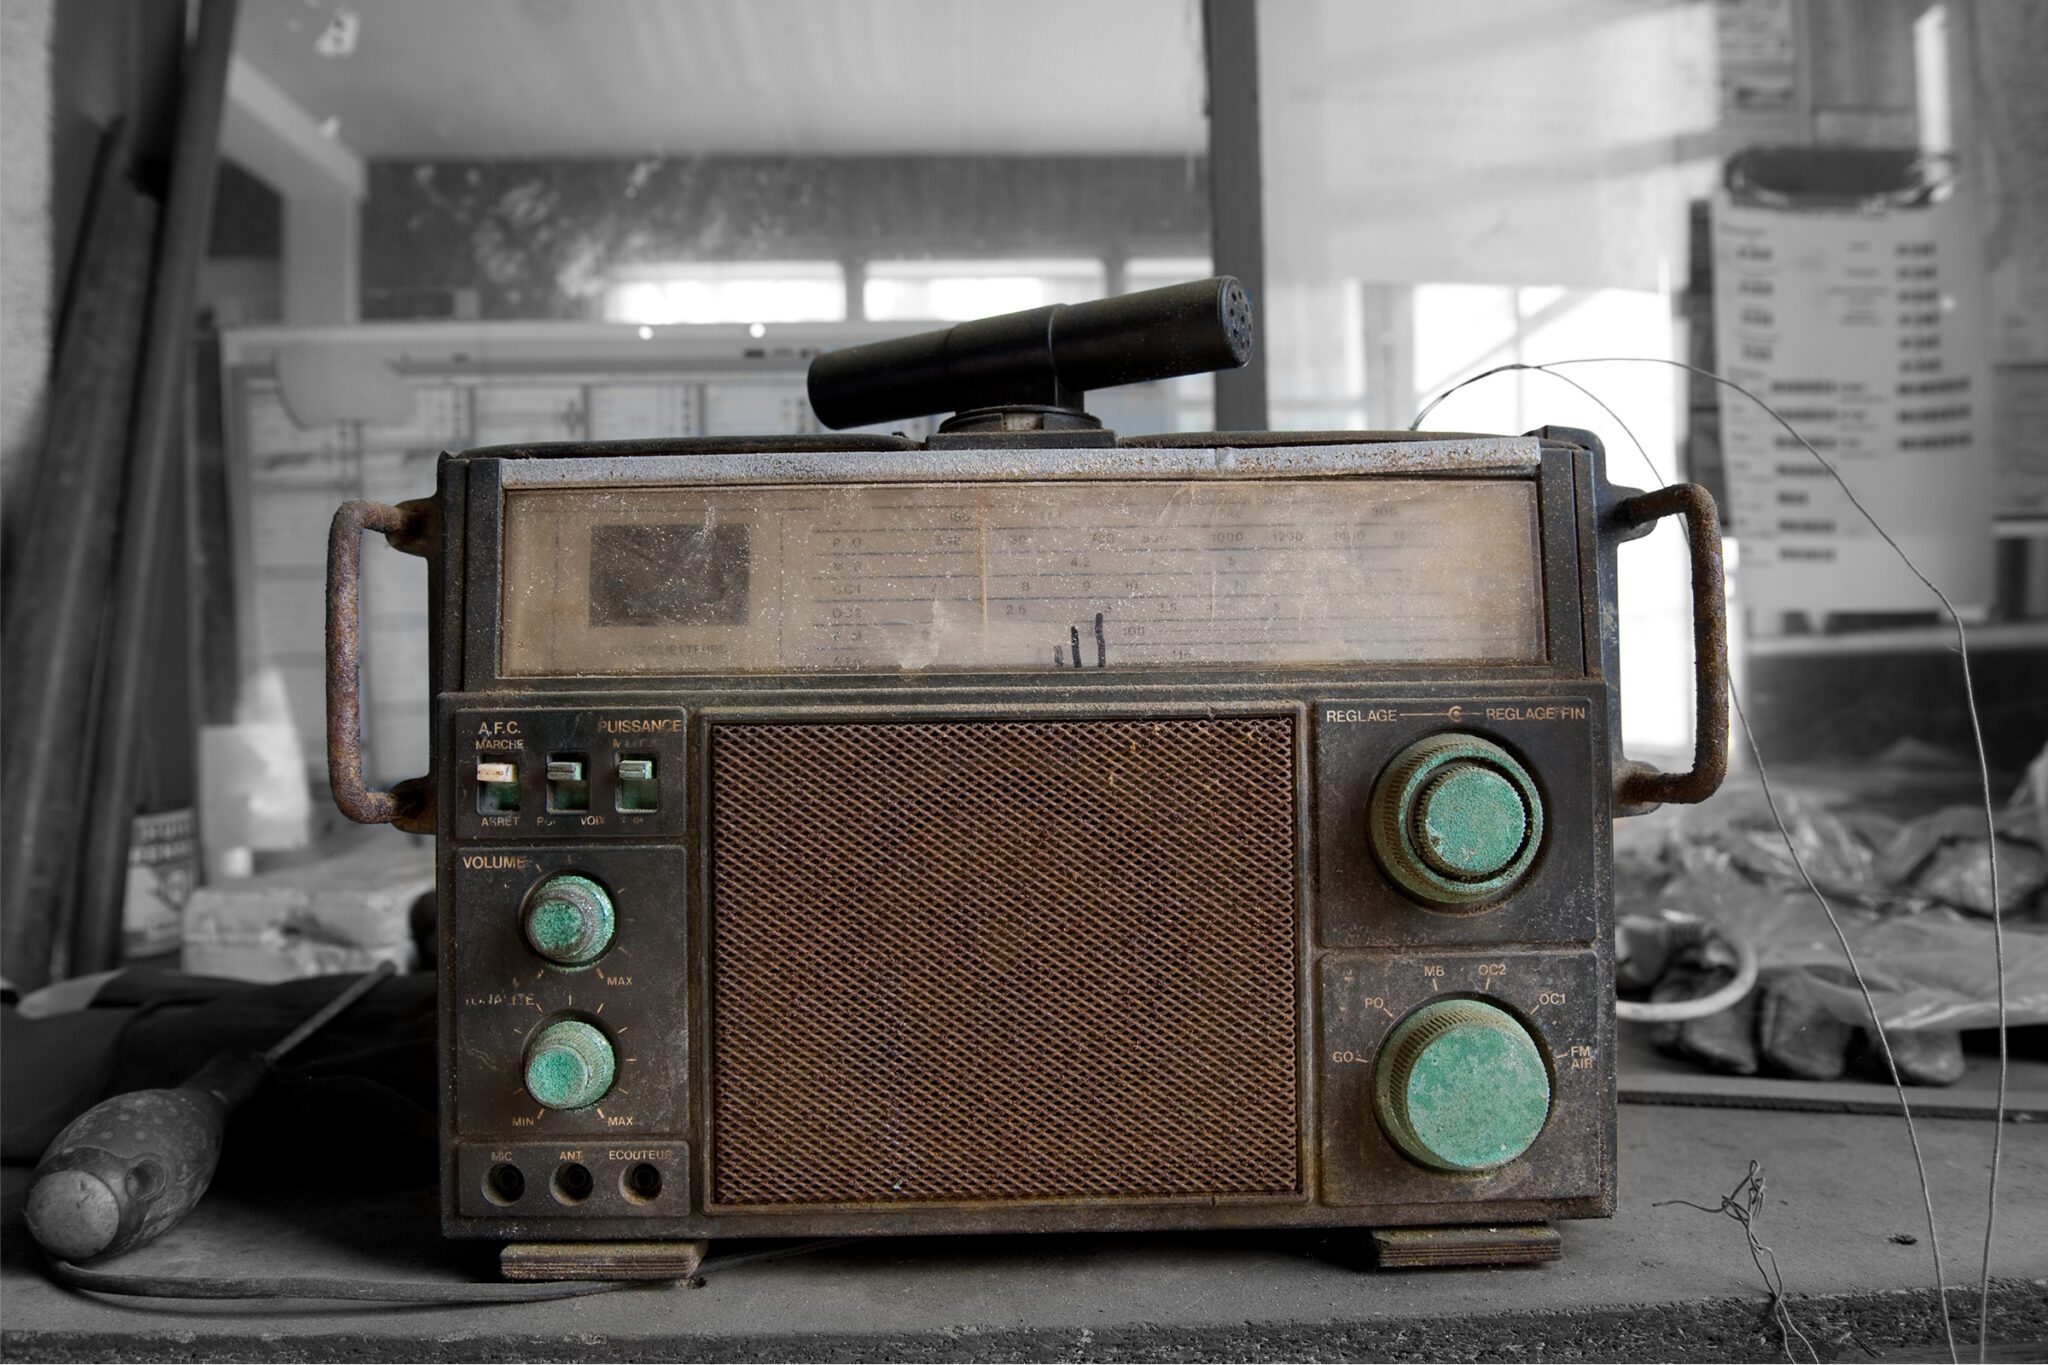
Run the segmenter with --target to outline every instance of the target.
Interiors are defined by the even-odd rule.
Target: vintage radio
[[[1593,436],[1551,427],[1523,437],[1239,431],[1117,440],[1080,410],[1082,390],[1244,363],[1250,305],[1226,278],[822,355],[811,368],[813,406],[834,427],[956,410],[929,442],[871,435],[497,447],[443,457],[435,496],[399,507],[351,502],[335,518],[330,570],[330,746],[334,792],[347,814],[437,836],[440,911],[443,1222],[449,1235],[548,1243],[983,1231],[1517,1224],[1609,1214],[1615,1197],[1610,817],[1712,792],[1726,743],[1722,587],[1712,501],[1692,485],[1643,494],[1610,486]],[[1677,513],[1691,539],[1701,701],[1695,770],[1667,776],[1623,760],[1617,739],[1615,547]],[[365,789],[358,750],[356,588],[363,529],[430,562],[435,772],[388,792]]]

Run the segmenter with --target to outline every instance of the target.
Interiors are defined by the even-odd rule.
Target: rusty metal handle
[[[1640,807],[1663,803],[1699,803],[1715,793],[1726,775],[1729,720],[1726,593],[1717,508],[1709,492],[1698,484],[1678,484],[1623,500],[1612,509],[1615,520],[1626,526],[1645,526],[1666,516],[1683,515],[1690,550],[1695,662],[1695,745],[1692,769],[1683,773],[1664,773],[1649,766],[1625,761],[1615,779],[1616,807]]]
[[[327,739],[330,784],[337,806],[349,819],[366,824],[390,823],[414,833],[433,833],[432,789],[426,778],[410,779],[387,791],[367,787],[363,778],[361,733],[360,636],[361,535],[366,531],[380,532],[395,544],[420,540],[426,516],[416,504],[402,508],[360,499],[339,507],[331,524],[328,554],[326,639]]]

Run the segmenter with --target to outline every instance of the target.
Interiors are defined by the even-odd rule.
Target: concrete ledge
[[[1539,1360],[1783,1361],[1787,1354],[1777,1327],[1756,1299],[1726,1299],[1693,1304],[1494,1315],[1475,1319],[1253,1324],[1201,1327],[1154,1324],[1095,1330],[1084,1328],[990,1331],[967,1328],[889,1337],[852,1333],[705,1337],[655,1343],[638,1336],[461,1334],[409,1340],[404,1358],[428,1362],[572,1361],[1003,1361],[1365,1360],[1380,1361]],[[177,1360],[309,1362],[393,1359],[391,1335],[341,1329],[315,1336],[177,1331],[144,1333],[0,1332],[0,1357],[26,1361]],[[1925,1336],[1929,1322],[1938,1322],[1932,1291],[1788,1299],[1793,1320],[1824,1359],[1868,1359],[1872,1347],[1901,1359],[1946,1359],[1946,1343]],[[2038,1360],[2048,1348],[2048,1285],[2006,1281],[1994,1287],[1990,1361]],[[1952,1296],[1960,1357],[1975,1360],[1975,1292]]]
[[[26,1168],[8,1167],[0,1239],[0,1293],[7,1307],[0,1354],[11,1359],[876,1359],[925,1360],[1246,1358],[1785,1359],[1743,1231],[1729,1219],[1666,1201],[1716,1202],[1758,1160],[1770,1195],[1757,1228],[1783,1273],[1793,1319],[1825,1359],[1945,1358],[1922,1198],[1902,1124],[1882,1116],[1626,1105],[1620,1111],[1621,1202],[1615,1219],[1562,1224],[1562,1259],[1515,1269],[1368,1272],[1358,1232],[876,1239],[711,1274],[699,1288],[642,1288],[551,1304],[442,1308],[114,1300],[71,1293],[49,1282],[18,1221]],[[458,1283],[491,1274],[495,1246],[441,1241],[431,1191],[239,1190],[218,1189],[183,1227],[109,1268],[186,1275],[303,1275]],[[1994,1255],[1993,1341],[2048,1341],[2048,1126],[2008,1124]],[[1932,1118],[1921,1122],[1958,1345],[1972,1353],[1992,1124]],[[747,1249],[726,1242],[706,1261]]]

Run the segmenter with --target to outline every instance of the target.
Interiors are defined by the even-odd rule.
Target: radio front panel
[[[1604,851],[1570,834],[1606,812],[1587,776],[1605,753],[1595,688],[1418,687],[1361,707],[1359,690],[1272,692],[1251,704],[1242,679],[1205,703],[1136,694],[1054,706],[1032,691],[982,692],[966,710],[873,697],[864,705],[734,691],[665,693],[678,707],[578,694],[566,705],[496,709],[446,701],[447,734],[516,733],[526,746],[524,805],[547,802],[544,755],[579,752],[603,774],[652,722],[679,719],[682,739],[663,752],[658,815],[683,822],[681,838],[645,841],[615,822],[563,818],[545,839],[491,827],[453,844],[455,1125],[461,1227],[509,1237],[512,1216],[556,1225],[549,1235],[608,1236],[670,1218],[691,1235],[809,1234],[857,1215],[869,1230],[926,1228],[969,1217],[975,1226],[1201,1225],[1189,1201],[1247,1222],[1369,1222],[1432,1199],[1485,1218],[1535,1199],[1552,1214],[1596,1211],[1608,1197],[1610,1050],[1593,1003],[1607,979]],[[1371,1025],[1443,994],[1504,1000],[1556,1077],[1543,1141],[1488,1179],[1428,1169],[1389,1183],[1363,1155],[1380,1129],[1342,1067],[1379,1055]],[[1473,905],[1428,902],[1400,885],[1364,833],[1379,773],[1403,750],[1450,733],[1496,746],[1536,780],[1536,854],[1506,893]],[[553,1108],[528,1094],[520,1072],[551,1025],[584,1020],[612,1044],[610,1088],[585,1106]],[[529,940],[533,902],[566,877],[588,878],[611,901],[610,939],[589,966],[549,963]],[[606,1178],[651,1167],[674,1196],[596,1208],[554,1189],[561,1151],[643,1152]],[[487,1156],[537,1141],[558,1145],[538,1171]],[[469,812],[486,787],[458,763],[448,806]],[[538,1193],[503,1206],[492,1193],[508,1164]],[[1513,964],[1504,981],[1474,957]]]
[[[450,1234],[539,1240],[1508,1221],[1605,1214],[1613,1203],[1610,747],[1591,459],[1570,446],[1477,439],[1291,449],[798,452],[767,457],[481,453],[444,462],[448,654],[436,717],[444,979],[444,1220]],[[1499,1093],[1476,1122],[1430,1096],[1461,1065]]]
[[[1485,951],[1330,952],[1319,961],[1322,1027],[1317,1058],[1322,1103],[1331,1115],[1376,1114],[1375,1077],[1392,1033],[1424,1008],[1470,1005],[1481,1023],[1535,1042],[1533,1065],[1525,1076],[1502,1064],[1491,1077],[1497,1105],[1509,1110],[1519,1101],[1545,1109],[1528,1146],[1517,1159],[1487,1169],[1451,1171],[1427,1164],[1430,1152],[1405,1152],[1387,1122],[1329,1122],[1321,1130],[1324,1199],[1333,1205],[1438,1206],[1427,1221],[1464,1221],[1444,1207],[1596,1199],[1611,1191],[1613,1026],[1601,1003],[1612,995],[1607,964],[1596,951],[1493,946]]]

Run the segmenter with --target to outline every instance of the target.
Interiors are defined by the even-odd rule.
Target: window
[[[779,323],[843,321],[846,317],[845,271],[834,261],[776,261],[766,262],[675,263],[628,266],[614,270],[605,297],[605,320],[646,325],[729,323]]]
[[[1126,261],[1124,292],[1136,292],[1208,278],[1214,275],[1213,262],[1207,257],[1143,257],[1133,256]]]
[[[1061,303],[1074,303],[1102,297],[1106,291],[1105,268],[1099,259],[1018,259],[878,261],[867,264],[863,292],[864,315],[871,320],[967,320]]]

